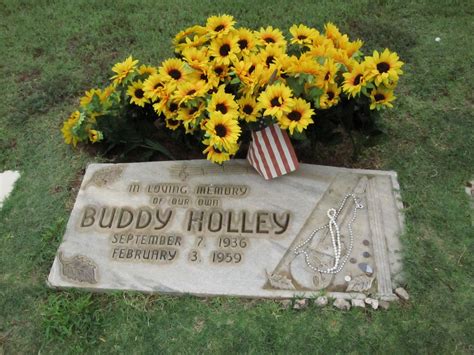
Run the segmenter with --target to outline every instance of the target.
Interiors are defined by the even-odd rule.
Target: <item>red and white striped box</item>
[[[257,171],[257,172],[267,180],[275,178],[299,169],[299,164],[294,149],[286,131],[281,130],[277,123],[258,131],[252,131],[252,140],[250,143],[247,158],[249,162]]]

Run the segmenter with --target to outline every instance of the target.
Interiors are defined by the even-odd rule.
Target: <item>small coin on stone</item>
[[[365,258],[369,258],[370,257],[370,253],[368,252],[364,252],[363,255]]]
[[[363,245],[367,246],[371,243],[366,239],[364,240],[363,241]]]
[[[351,276],[347,275],[344,277],[344,279],[346,282],[350,282],[352,280]]]
[[[353,264],[357,263],[357,259],[356,258],[352,258],[351,257],[350,262]]]

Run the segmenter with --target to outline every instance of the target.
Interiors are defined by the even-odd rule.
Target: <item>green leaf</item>
[[[149,139],[145,139],[145,142],[148,148],[158,151],[165,155],[169,158],[171,159],[175,159],[175,157],[163,146],[157,142],[153,141]]]
[[[292,139],[294,139],[298,141],[304,141],[308,139],[306,134],[305,131],[300,132],[295,129],[293,132],[293,134],[290,134]]]
[[[231,80],[230,83],[231,84],[239,84],[241,83],[241,79],[240,81],[239,77],[236,76],[236,77]]]
[[[285,79],[288,85],[292,90],[295,96],[301,96],[304,91],[304,84],[302,84],[300,83],[298,78],[293,77],[289,77]]]

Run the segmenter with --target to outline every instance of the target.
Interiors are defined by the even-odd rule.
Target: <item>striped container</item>
[[[287,133],[279,128],[278,124],[274,124],[259,131],[252,131],[252,140],[249,147],[247,159],[252,166],[256,169],[259,174],[267,180],[275,178],[289,173],[298,169],[299,165],[295,152]]]

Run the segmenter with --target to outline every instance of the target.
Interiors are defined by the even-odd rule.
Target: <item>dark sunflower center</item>
[[[178,109],[178,105],[175,103],[171,103],[169,107],[169,110],[172,112],[174,112]]]
[[[250,75],[251,74],[253,73],[255,69],[255,65],[252,64],[249,69],[248,71]]]
[[[191,115],[197,112],[198,110],[198,108],[197,107],[193,107],[189,110],[189,114],[191,114]]]
[[[292,111],[288,114],[288,118],[292,121],[299,121],[301,119],[302,115],[300,112],[296,111]]]
[[[243,108],[243,112],[248,115],[252,114],[253,110],[253,107],[249,104],[245,104]]]
[[[135,90],[135,96],[139,99],[143,98],[144,94],[144,91],[141,89],[139,88]]]
[[[307,37],[306,35],[298,35],[297,39],[298,38],[299,40],[303,40],[308,38]]]
[[[216,106],[216,110],[222,112],[220,113],[226,114],[228,111],[227,106],[223,103],[218,103]]]
[[[187,94],[188,95],[192,95],[196,93],[196,90],[195,89],[191,89]]]
[[[267,43],[275,43],[275,40],[271,37],[267,37],[263,39],[265,40],[264,41]]]
[[[216,67],[214,70],[214,71],[217,75],[221,75],[223,72],[223,68],[221,67]]]
[[[215,32],[219,32],[223,30],[225,27],[225,26],[221,24],[216,27],[215,28]]]
[[[180,79],[182,74],[181,73],[180,71],[176,69],[171,69],[173,70],[170,70],[168,74],[174,79],[176,80]]]
[[[273,97],[275,98],[271,99],[270,104],[271,102],[272,107],[280,107],[281,105],[280,100],[279,102],[279,97]]]
[[[242,50],[247,48],[248,44],[248,41],[246,39],[242,39],[238,41],[239,48]]]
[[[359,85],[362,77],[362,74],[358,74],[354,79],[354,85]]]
[[[168,119],[168,123],[172,125],[172,126],[180,124],[179,123],[179,121],[174,119]]]
[[[389,64],[385,62],[382,62],[377,64],[377,69],[379,72],[380,73],[385,73],[389,71],[390,67],[390,65]]]
[[[328,95],[328,99],[331,100],[334,98],[335,94],[332,92],[330,91],[326,94]]]
[[[268,66],[273,63],[274,59],[274,56],[271,56],[271,55],[267,57],[266,61],[266,65]]]
[[[327,72],[324,78],[325,81],[328,81],[330,76],[330,74],[331,73]]]
[[[206,74],[203,73],[200,75],[200,79],[203,80],[207,81],[208,78]]]
[[[385,99],[385,96],[383,94],[377,93],[379,94],[375,94],[374,97],[375,101],[377,102],[381,101]]]
[[[229,44],[224,44],[220,47],[219,52],[221,56],[228,56],[229,52],[230,52],[230,48],[231,49]]]
[[[223,136],[224,138],[227,134],[227,129],[224,125],[220,124],[217,124],[215,127],[216,135],[222,138]]]

